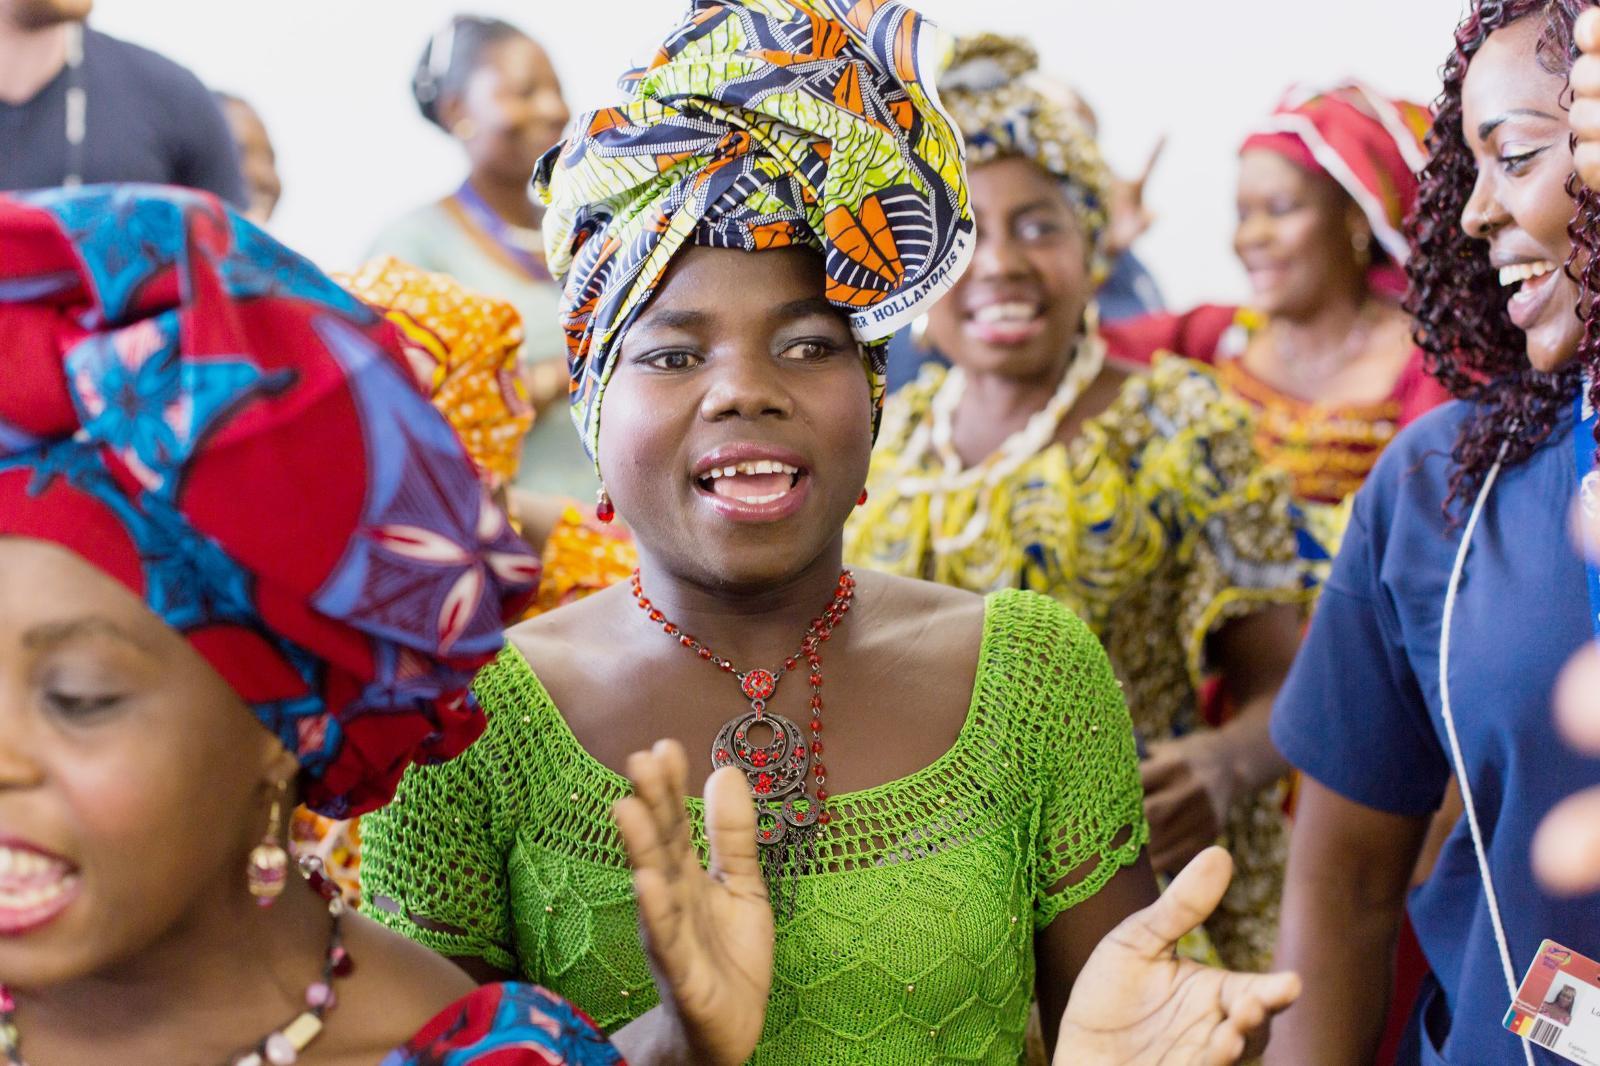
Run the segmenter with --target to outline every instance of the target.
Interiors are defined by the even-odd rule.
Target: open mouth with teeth
[[[1499,284],[1506,289],[1519,286],[1526,282],[1542,277],[1559,269],[1558,265],[1548,260],[1507,265],[1500,268],[1498,274]]]
[[[1526,330],[1542,318],[1555,287],[1555,281],[1562,276],[1560,264],[1545,259],[1504,265],[1498,269],[1498,279],[1501,286],[1510,293],[1506,308],[1512,323],[1519,328]]]
[[[746,504],[757,505],[777,502],[796,488],[807,472],[802,468],[774,460],[754,460],[712,469],[697,477],[696,484],[704,491],[712,495]]]
[[[1036,301],[998,301],[975,308],[967,316],[965,324],[968,334],[985,343],[1000,345],[1020,344],[1035,337],[1043,327],[1044,319],[1042,308]]]
[[[65,861],[29,848],[0,845],[0,935],[16,935],[36,929],[59,915],[76,896],[80,883],[77,871]]]

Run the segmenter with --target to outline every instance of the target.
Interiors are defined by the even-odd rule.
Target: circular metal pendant
[[[746,775],[753,796],[759,804],[779,801],[793,793],[803,791],[810,759],[809,751],[799,725],[784,717],[754,709],[727,722],[718,733],[711,750],[713,767],[735,766]],[[762,729],[770,732],[769,739],[759,736]]]
[[[711,750],[713,767],[734,766],[744,773],[758,810],[757,841],[762,845],[780,844],[792,830],[808,828],[816,823],[819,810],[804,792],[810,761],[809,749],[799,726],[785,717],[766,713],[759,697],[752,710],[727,722],[718,733]],[[770,730],[770,738],[759,735]]]

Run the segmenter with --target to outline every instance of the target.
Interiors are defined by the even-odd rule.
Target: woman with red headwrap
[[[483,714],[467,689],[474,672],[502,647],[501,628],[531,596],[539,568],[482,485],[457,436],[417,389],[395,326],[207,195],[148,187],[102,187],[0,200],[0,693],[0,1063],[53,1064],[211,1062],[248,1066],[456,1063],[604,1064],[658,1060],[739,1063],[754,1045],[763,999],[761,945],[770,959],[771,921],[754,856],[752,813],[736,773],[709,786],[717,881],[702,876],[681,821],[682,751],[635,756],[627,767],[640,793],[617,810],[620,829],[638,869],[645,940],[670,1003],[652,1029],[618,1032],[614,1047],[573,1007],[533,985],[476,985],[448,962],[350,911],[315,865],[289,877],[284,817],[298,799],[328,816],[353,816],[386,803],[407,765],[452,759],[483,731]],[[740,965],[686,923],[699,919],[740,946]]]
[[[1339,504],[1359,486],[1396,430],[1447,397],[1425,371],[1400,300],[1404,294],[1407,241],[1400,228],[1415,201],[1429,113],[1419,105],[1385,98],[1353,81],[1325,91],[1291,90],[1270,117],[1245,141],[1241,153],[1234,248],[1248,274],[1253,295],[1247,308],[1206,305],[1182,315],[1156,315],[1103,327],[1112,353],[1142,360],[1163,349],[1216,364],[1226,386],[1258,409],[1257,445],[1268,461],[1291,473],[1300,499],[1315,504]]]

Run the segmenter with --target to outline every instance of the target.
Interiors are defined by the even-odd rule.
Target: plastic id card
[[[1584,1066],[1600,1066],[1600,963],[1552,941],[1544,940],[1503,1022],[1507,1029],[1539,1046]]]

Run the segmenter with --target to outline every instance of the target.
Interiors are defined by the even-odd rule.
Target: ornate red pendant
[[[763,669],[757,669],[747,672],[741,679],[741,688],[747,699],[764,701],[770,699],[775,692],[777,681],[773,674]]]

